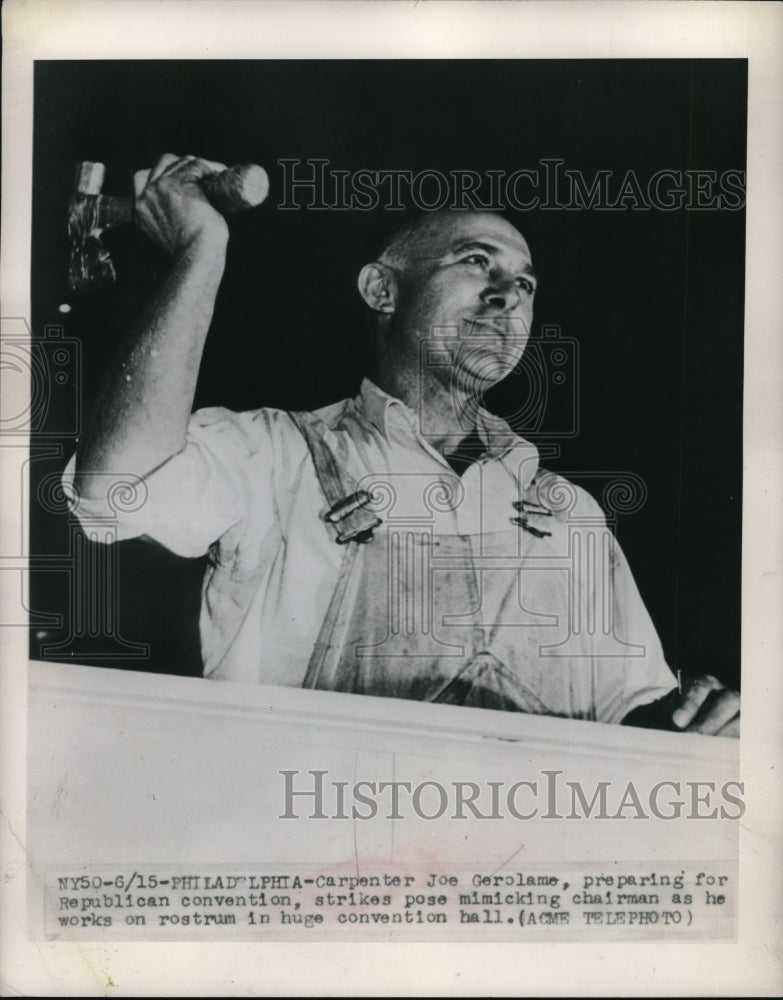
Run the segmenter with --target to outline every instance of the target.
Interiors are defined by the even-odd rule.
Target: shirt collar
[[[390,395],[365,377],[362,382],[359,393],[355,400],[356,407],[385,437],[389,436],[390,423],[401,426],[418,438],[418,420],[414,412],[401,400]],[[524,463],[526,472],[525,478],[532,480],[538,467],[538,451],[535,446],[517,434],[504,419],[479,406],[476,416],[476,429],[487,450],[486,454],[493,458],[503,458],[513,449],[525,449]],[[514,457],[516,466],[521,456],[516,452]]]
[[[373,383],[369,378],[365,377],[362,382],[359,393],[355,400],[357,408],[384,436],[388,436],[389,428],[387,420],[390,407],[395,412],[409,424],[414,413],[400,400],[390,395]]]

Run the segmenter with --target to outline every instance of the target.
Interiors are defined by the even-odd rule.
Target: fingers
[[[714,735],[716,735],[727,738],[739,738],[740,734],[740,717],[739,714]]]
[[[708,675],[702,675],[691,680],[672,716],[673,723],[679,728],[684,729],[692,722],[705,699],[711,691],[721,689],[722,685],[715,677]]]
[[[154,167],[140,170],[135,173],[133,179],[134,191],[136,198],[140,198],[148,185],[156,180],[173,164],[182,159],[174,154],[167,153],[160,158]]]
[[[153,170],[151,180],[155,180],[161,175],[186,174],[196,176],[202,176],[209,173],[221,172],[227,169],[226,164],[191,155],[179,157],[172,157],[172,154],[165,154]],[[158,166],[162,165],[167,159],[168,161],[164,167],[158,171]]]
[[[148,184],[151,171],[150,169],[143,169],[136,172],[133,177],[133,184],[135,197],[138,199],[142,194]]]
[[[709,735],[717,735],[727,726],[739,717],[739,697],[736,692],[724,689],[719,691],[711,691],[687,728],[689,732],[697,732]]]
[[[228,168],[225,164],[190,155],[180,156],[171,153],[167,153],[162,155],[154,167],[137,171],[134,175],[133,180],[135,197],[139,198],[149,184],[153,183],[163,176],[175,174],[181,175],[183,179],[196,180],[210,173],[221,172]]]
[[[740,701],[738,692],[726,688],[713,676],[703,676],[694,679],[689,685],[672,716],[673,723],[679,729],[707,735],[739,736],[739,721]]]
[[[190,168],[200,172],[200,176],[207,173],[212,173],[221,172],[229,168],[226,164],[198,157],[191,157]]]
[[[211,203],[200,183],[206,175],[225,170],[224,164],[191,156],[183,156],[167,153],[151,168],[138,171],[134,176],[135,204],[135,219],[139,228],[170,255],[175,256],[186,248],[195,246],[210,247],[216,252],[224,252],[228,231],[225,219]]]
[[[183,158],[171,153],[165,153],[160,158],[151,171],[149,181],[153,182],[171,167],[182,161]]]

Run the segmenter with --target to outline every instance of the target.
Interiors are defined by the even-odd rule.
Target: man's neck
[[[416,377],[397,372],[385,373],[376,373],[375,382],[383,391],[405,403],[408,408],[418,416],[420,433],[434,449],[446,457],[458,450],[463,439],[475,432],[477,413],[481,405],[476,397],[448,387],[433,379],[428,379],[423,383]]]

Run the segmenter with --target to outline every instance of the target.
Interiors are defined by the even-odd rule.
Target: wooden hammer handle
[[[219,211],[224,214],[254,207],[263,202],[268,193],[269,185],[267,173],[262,167],[254,164],[241,164],[202,177],[199,182],[211,204]],[[103,164],[82,163],[80,167],[80,172],[77,184],[77,195],[88,196],[81,201],[94,201],[93,223],[96,229],[108,229],[132,221],[134,201],[131,197],[99,194],[103,178]]]
[[[104,164],[85,161],[77,166],[76,189],[69,202],[68,229],[71,251],[69,265],[69,288],[75,292],[110,284],[115,280],[115,271],[110,255],[100,238],[102,231],[134,221],[134,198],[126,196],[108,196],[101,194],[105,171]],[[269,185],[266,171],[258,165],[244,164],[203,176],[198,182],[212,205],[223,214],[256,206],[266,198]]]
[[[254,207],[264,201],[267,196],[269,188],[268,176],[262,167],[254,164],[243,164],[230,167],[223,171],[206,175],[199,182],[213,206],[223,213],[231,212]]]

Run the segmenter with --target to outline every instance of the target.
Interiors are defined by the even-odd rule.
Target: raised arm
[[[224,218],[210,205],[197,179],[224,166],[200,158],[166,155],[150,170],[139,171],[134,178],[137,224],[171,256],[171,266],[159,291],[143,313],[124,353],[120,356],[94,408],[78,446],[76,463],[77,487],[86,498],[106,494],[106,474],[144,476],[184,448],[202,354],[224,268],[228,231]]]

